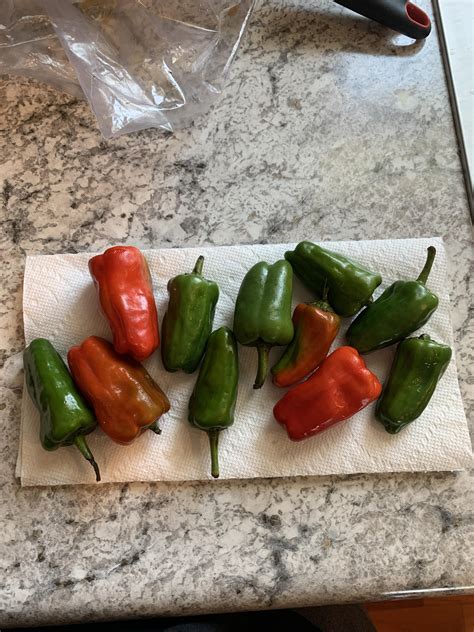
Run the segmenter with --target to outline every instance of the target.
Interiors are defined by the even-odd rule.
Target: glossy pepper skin
[[[89,269],[97,289],[101,306],[112,330],[114,347],[119,354],[128,354],[138,361],[142,361],[147,358],[158,348],[160,341],[157,309],[154,298],[150,273],[146,259],[138,248],[130,246],[117,246],[106,250],[103,254],[93,257],[89,262]]]
[[[382,388],[378,379],[366,366],[363,360],[355,349],[346,346],[338,348],[324,360],[315,373],[307,380],[289,390],[276,404],[273,411],[276,421],[285,426],[290,439],[296,441],[302,440],[317,434],[354,415],[379,396]]]
[[[195,427],[206,432],[209,436],[211,455],[211,473],[214,478],[219,478],[218,447],[219,433],[233,424],[238,385],[239,371],[237,345],[234,335],[231,330],[226,327],[222,327],[212,333],[209,338],[205,354],[189,404],[189,422]]]
[[[234,316],[234,332],[239,343],[246,346],[256,346],[258,353],[258,369],[254,389],[262,387],[268,372],[268,358],[271,347],[287,345],[293,338],[294,330],[291,314],[292,286],[292,272],[291,267],[285,260],[280,260],[272,265],[265,262],[259,262],[248,271],[242,282],[237,298]]]
[[[297,245],[294,251],[285,252],[285,257],[291,265],[296,276],[320,299],[328,288],[328,301],[338,315],[347,317],[355,315],[363,307],[371,301],[372,294],[382,281],[380,274],[374,273],[345,257],[339,254],[325,249],[311,242],[303,241]]]
[[[438,297],[425,287],[436,253],[435,247],[429,246],[427,253],[427,257],[424,267],[417,280],[397,281],[387,288],[380,297],[359,314],[349,327],[346,336],[347,342],[361,353],[367,353],[393,344],[403,339],[426,323],[438,306]]]
[[[34,339],[24,351],[24,366],[27,390],[40,415],[40,439],[44,450],[54,450],[62,446],[75,445],[92,466],[96,475],[96,480],[100,482],[100,472],[86,441],[85,436],[93,431],[97,427],[97,422],[92,412],[77,389],[63,359],[47,339]]]
[[[160,417],[169,410],[170,405],[166,396],[149,374],[145,368],[131,358],[117,354],[111,344],[102,338],[91,336],[80,345],[69,349],[68,362],[74,379],[82,393],[92,406],[102,430],[116,443],[127,445],[149,428],[159,435],[160,431],[157,423]]]
[[[215,309],[219,296],[219,289],[217,284],[204,278],[202,272],[204,257],[200,256],[197,261],[192,273],[179,275],[169,281],[168,285],[169,299],[168,309],[164,317],[162,327],[162,341],[161,350],[163,363],[167,371],[173,372],[181,369],[186,373],[193,373],[197,368],[203,356],[207,342],[212,330]]]
[[[395,434],[420,416],[428,404],[440,380],[451,360],[452,352],[450,347],[432,340],[428,335],[424,334],[419,337],[405,339],[399,345],[396,352],[388,380],[385,385],[381,396],[377,403],[375,415],[389,433]]]
[[[293,313],[293,323],[295,331],[294,337],[279,360],[271,369],[273,384],[282,387],[288,387],[300,381],[313,372],[325,358],[339,330],[340,324],[340,318],[325,300],[319,302],[298,304]]]

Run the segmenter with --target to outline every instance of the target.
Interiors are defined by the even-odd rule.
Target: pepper
[[[128,354],[138,361],[142,361],[151,355],[158,347],[160,342],[157,310],[153,294],[151,278],[147,262],[140,250],[131,246],[118,246],[107,249],[102,255],[94,256],[89,262],[89,269],[97,289],[101,306],[112,330],[114,347],[119,354]]]
[[[328,302],[324,300],[311,303],[301,303],[297,305],[293,313],[293,323],[295,330],[295,335],[280,359],[272,368],[273,382],[276,386],[285,387],[290,386],[300,381],[315,370],[326,356],[339,330],[340,324],[340,318],[332,309]]]
[[[311,242],[303,241],[296,246],[295,250],[286,252],[285,257],[290,263],[296,276],[320,299],[323,295],[326,287],[328,291],[328,301],[338,315],[347,317],[355,315],[361,308],[370,302],[374,291],[382,281],[380,274],[374,273],[345,257],[337,253],[325,249]]]
[[[168,399],[143,366],[131,358],[117,354],[110,342],[92,335],[80,345],[70,349],[68,353],[68,361],[73,377],[82,393],[92,406],[102,430],[115,442],[125,445],[130,443],[148,428],[159,435],[158,419],[171,408]]]
[[[32,341],[24,353],[24,365],[26,385],[29,394],[40,414],[40,438],[42,446],[46,450],[51,451],[63,446],[75,445],[87,461],[91,463],[96,475],[96,480],[100,482],[100,473],[98,467],[84,437],[97,427],[97,421],[81,395],[78,391],[62,358],[50,342],[45,339],[38,338]]]
[[[194,427],[207,432],[210,441],[211,461],[211,473],[214,478],[219,478],[218,447],[219,433],[233,424],[238,385],[239,370],[237,346],[234,334],[228,327],[222,327],[210,334],[205,354],[189,404],[189,421]]]
[[[385,385],[381,396],[377,403],[375,415],[389,433],[393,434],[397,433],[420,416],[428,404],[435,390],[451,359],[452,352],[450,347],[432,340],[428,335],[422,333],[421,337],[404,339],[398,346],[387,383]]]
[[[298,441],[317,434],[354,415],[379,396],[382,388],[378,379],[366,366],[356,349],[346,346],[337,349],[325,359],[314,374],[306,381],[293,387],[278,401],[273,410],[275,418],[279,423],[285,425],[289,438]]]
[[[424,267],[416,280],[396,281],[384,291],[380,297],[359,314],[349,327],[346,336],[348,343],[362,353],[373,351],[390,345],[403,339],[426,323],[438,306],[438,297],[425,287],[436,253],[435,247],[431,246],[427,250],[427,257]]]
[[[239,343],[246,346],[256,346],[258,353],[258,369],[254,389],[262,387],[268,372],[268,358],[271,347],[277,345],[282,346],[288,344],[292,340],[294,333],[293,323],[291,317],[292,283],[292,272],[291,267],[285,260],[280,260],[272,265],[265,262],[260,262],[254,265],[247,273],[242,282],[237,298],[234,317],[234,332]]]
[[[179,275],[170,280],[168,284],[169,300],[168,310],[164,317],[162,327],[162,343],[161,350],[163,363],[167,371],[172,372],[181,369],[187,373],[193,373],[198,366],[203,356],[208,338],[211,333],[215,309],[219,296],[219,289],[217,284],[204,278],[202,272],[204,257],[199,256],[192,273]]]

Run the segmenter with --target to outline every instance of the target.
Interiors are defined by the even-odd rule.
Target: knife
[[[422,39],[427,37],[431,30],[431,24],[429,16],[420,8],[415,4],[406,0],[333,0],[338,4],[388,27],[413,39]]]

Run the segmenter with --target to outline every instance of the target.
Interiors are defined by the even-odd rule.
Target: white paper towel
[[[375,419],[373,404],[349,420],[314,438],[298,443],[291,442],[272,416],[273,405],[286,391],[273,386],[269,380],[259,392],[252,389],[258,360],[255,349],[239,347],[240,381],[234,426],[220,434],[220,478],[279,477],[283,476],[377,472],[462,469],[472,460],[471,444],[459,389],[455,361],[451,362],[428,407],[418,420],[398,435],[389,435]],[[162,436],[147,431],[129,447],[116,445],[98,429],[87,439],[101,470],[102,481],[200,480],[209,478],[210,463],[208,440],[205,433],[191,427],[187,420],[187,404],[197,375],[171,374],[164,370],[157,351],[144,365],[170,398],[172,410],[161,419]],[[47,337],[65,358],[68,349],[92,334],[111,338],[108,326],[100,311],[96,293],[87,268],[90,253],[27,257],[26,263],[23,306],[26,344],[36,337]],[[220,284],[220,296],[216,312],[215,327],[232,324],[235,299],[244,274],[258,260],[276,261],[293,245],[280,244],[145,251],[151,269],[160,321],[167,307],[167,282],[173,276],[192,269],[199,253],[205,256],[204,275]],[[438,252],[428,285],[440,298],[439,308],[423,329],[437,340],[453,345],[445,253],[441,238],[426,239],[346,242],[325,242],[325,246],[346,255],[383,275],[383,283],[376,295],[397,278],[416,278],[424,263],[427,245],[434,244]],[[22,485],[49,485],[93,483],[95,474],[74,446],[47,453],[40,445],[38,435],[39,417],[25,390],[22,405],[20,450],[17,469]],[[365,356],[368,366],[383,381],[388,373],[394,351],[393,347]],[[293,304],[312,298],[295,278]],[[350,320],[344,320],[336,346],[341,344]],[[273,363],[282,349],[273,349],[271,357]]]

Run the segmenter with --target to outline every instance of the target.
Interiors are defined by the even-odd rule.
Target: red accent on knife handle
[[[396,31],[414,39],[422,39],[427,37],[431,30],[431,24],[429,16],[420,8],[415,4],[406,0],[335,0],[335,2],[351,10],[391,28]]]

